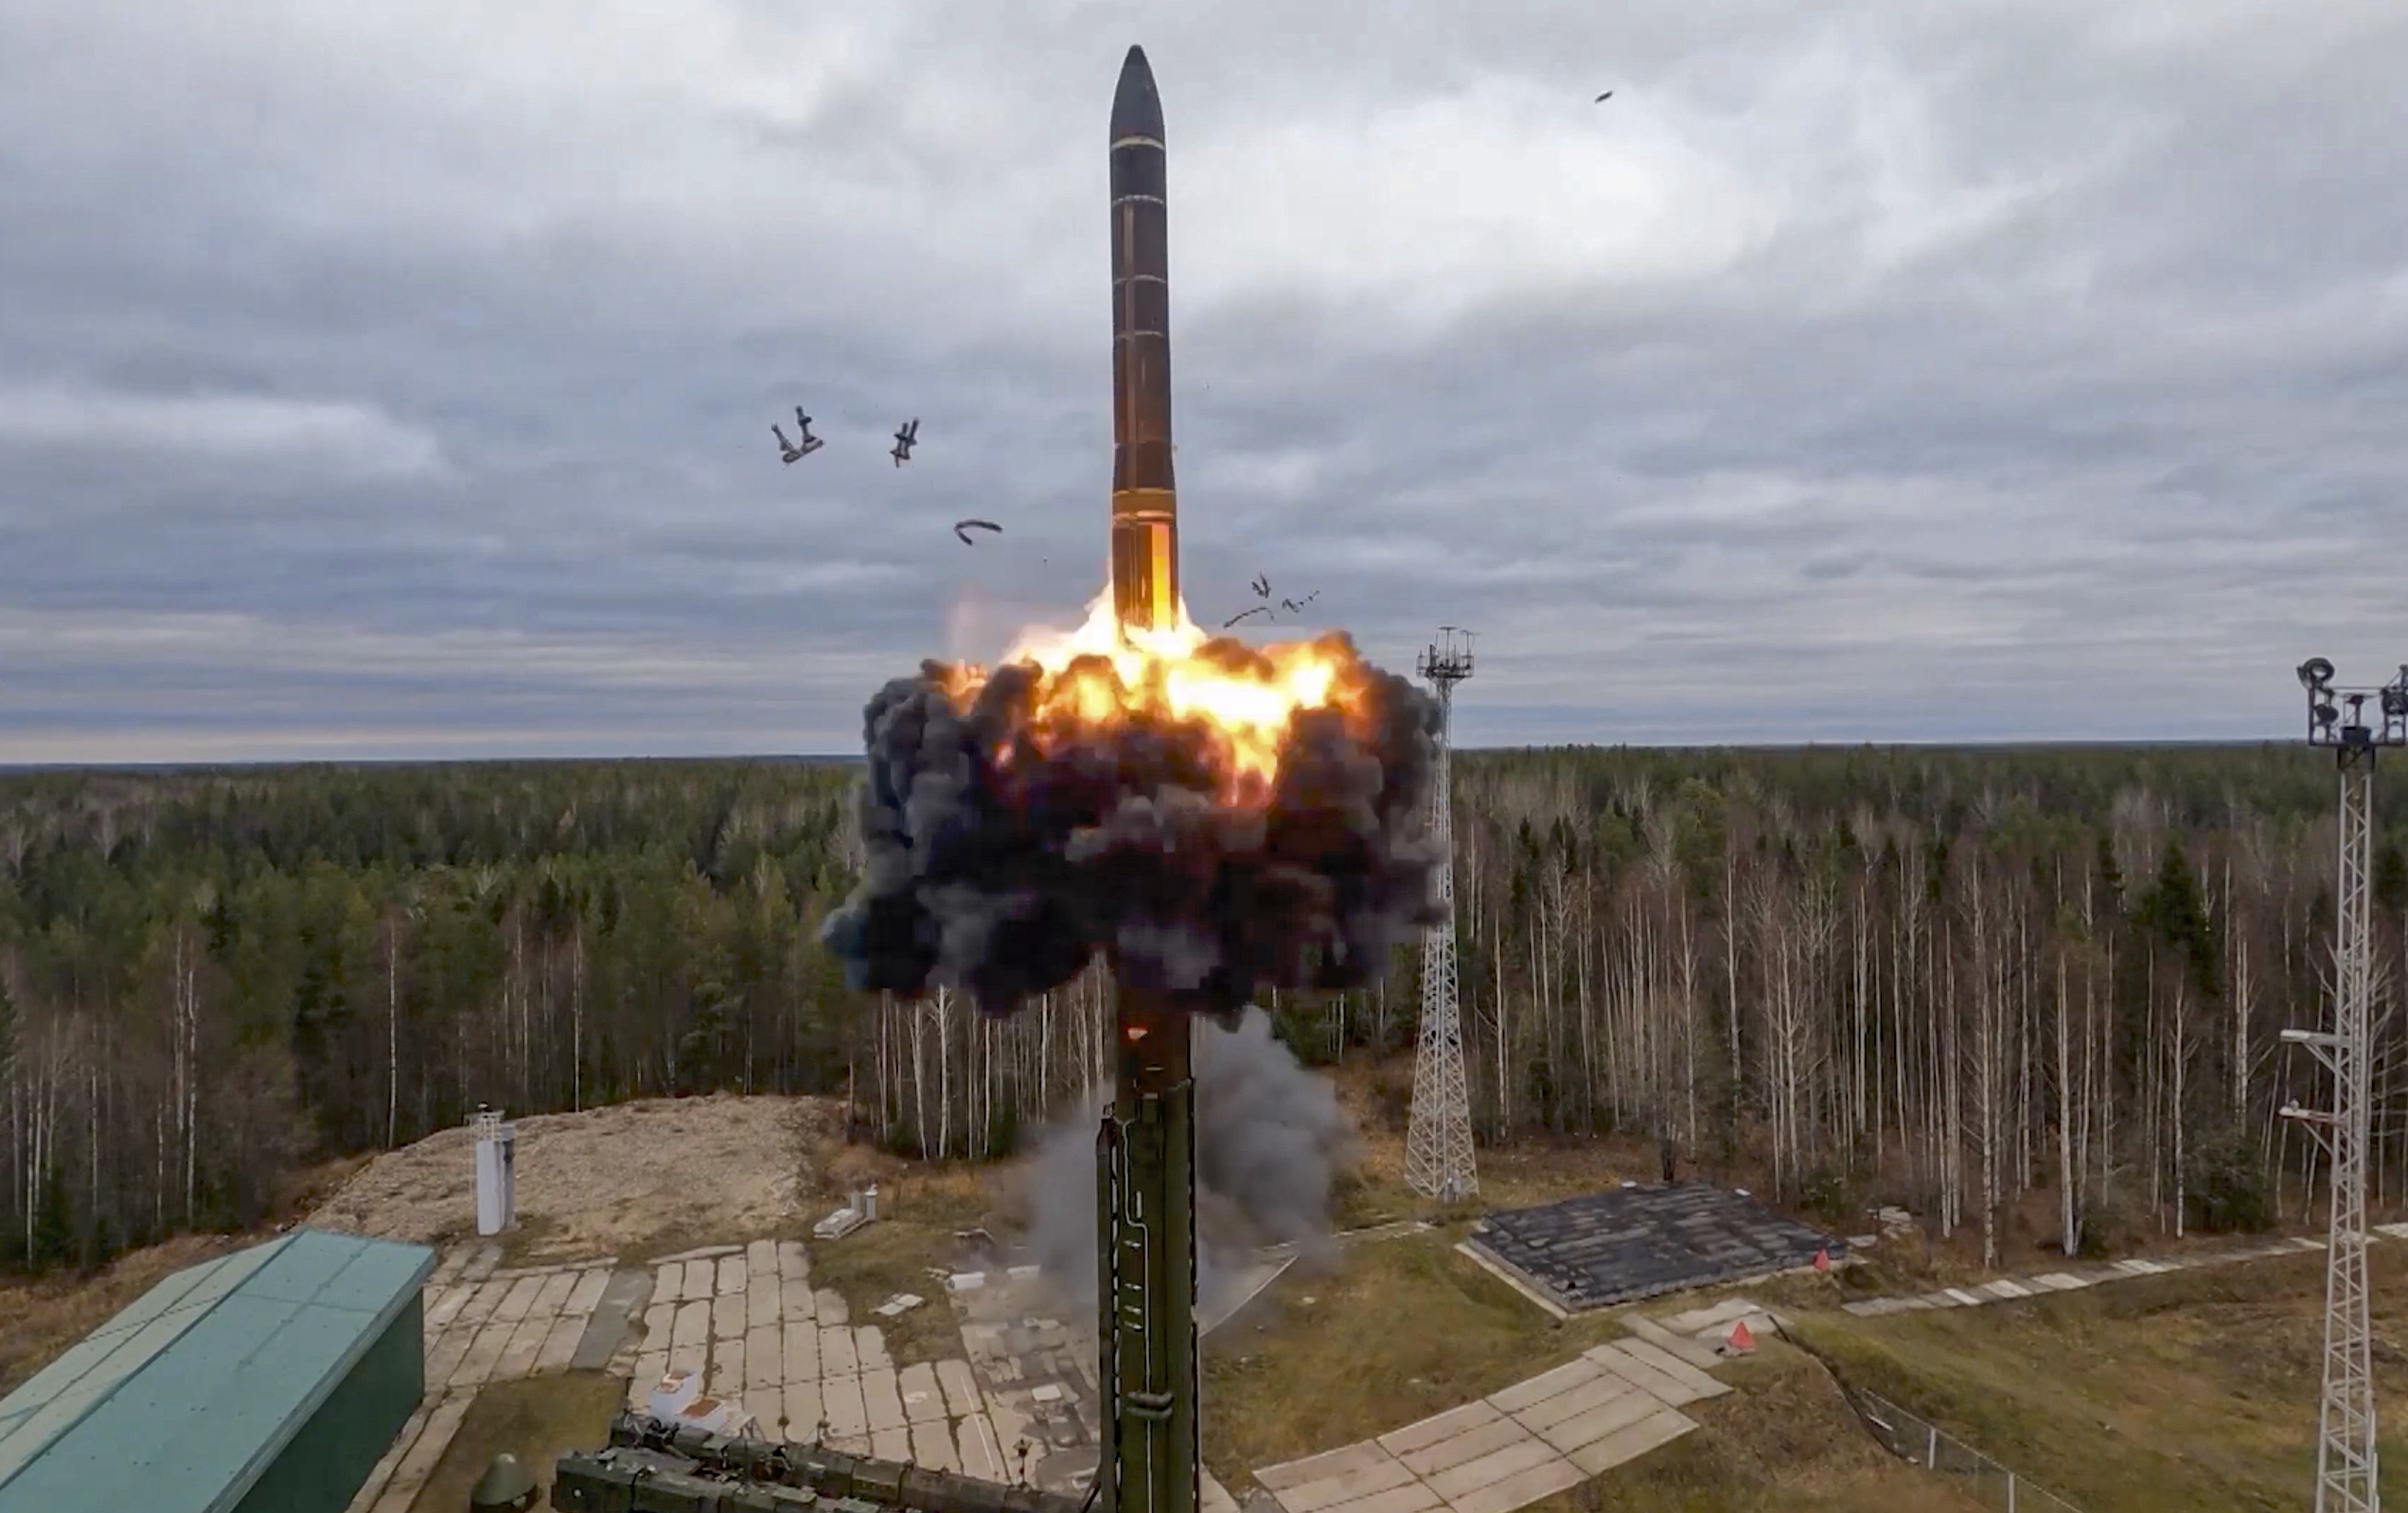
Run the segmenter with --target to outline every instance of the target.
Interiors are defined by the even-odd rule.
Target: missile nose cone
[[[1111,115],[1110,133],[1115,139],[1131,135],[1161,139],[1163,134],[1163,119],[1160,100],[1151,70],[1142,46],[1132,45],[1126,56],[1117,84]]]

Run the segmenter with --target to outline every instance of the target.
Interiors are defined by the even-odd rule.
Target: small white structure
[[[675,1370],[665,1373],[648,1394],[646,1408],[653,1418],[673,1424],[699,1426],[713,1433],[736,1434],[752,1423],[736,1404],[701,1395],[699,1375],[689,1370]]]
[[[475,1193],[477,1232],[482,1237],[497,1235],[510,1227],[515,1219],[514,1177],[515,1126],[505,1123],[501,1112],[481,1107],[475,1116]]]
[[[877,1189],[874,1183],[863,1189],[855,1189],[846,1205],[831,1211],[814,1224],[814,1237],[823,1240],[836,1240],[876,1219]]]
[[[664,1420],[674,1419],[701,1396],[699,1373],[682,1369],[665,1372],[649,1391],[646,1407],[651,1417]]]

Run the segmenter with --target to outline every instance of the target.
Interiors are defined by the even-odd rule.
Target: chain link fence
[[[2022,1476],[1944,1433],[1931,1423],[1869,1391],[1855,1389],[1850,1394],[1860,1416],[1878,1440],[1896,1454],[1934,1472],[1962,1479],[1984,1504],[2006,1513],[2082,1513],[2073,1503]]]

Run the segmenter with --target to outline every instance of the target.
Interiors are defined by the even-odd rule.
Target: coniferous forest
[[[1579,749],[1458,754],[1455,785],[1459,963],[1477,1131],[1481,1141],[1611,1132],[1673,1144],[1687,1160],[1758,1169],[1785,1199],[1840,1218],[1870,1202],[1903,1202],[1996,1257],[2008,1219],[2044,1196],[2051,1238],[2092,1253],[2137,1233],[2263,1227],[2312,1202],[2318,1155],[2279,1107],[2324,1097],[2313,1064],[2277,1033],[2327,1020],[2337,842],[2330,757],[2291,746],[1666,751]],[[849,1100],[860,1133],[904,1152],[989,1158],[1090,1086],[1104,1059],[1104,986],[1091,975],[1006,1022],[985,1021],[946,992],[912,1004],[850,993],[816,934],[859,865],[847,763],[756,760],[0,773],[0,1262],[21,1271],[88,1265],[181,1230],[256,1223],[300,1165],[407,1143],[488,1104],[521,1114],[714,1090],[825,1094]],[[2378,780],[2375,1189],[2381,1202],[2408,1201],[2403,945],[2408,872]],[[1413,1038],[1421,953],[1406,951],[1379,988],[1266,1004],[1308,1062],[1401,1052]]]

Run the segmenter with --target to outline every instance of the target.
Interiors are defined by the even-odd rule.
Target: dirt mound
[[[513,1260],[536,1261],[612,1255],[632,1258],[714,1242],[740,1240],[791,1226],[817,1193],[820,1153],[841,1130],[841,1112],[822,1098],[722,1095],[644,1100],[582,1112],[516,1119],[515,1189],[518,1222],[509,1241]],[[375,1158],[306,1220],[318,1227],[421,1243],[437,1243],[474,1234],[473,1132],[466,1127],[443,1131]]]

